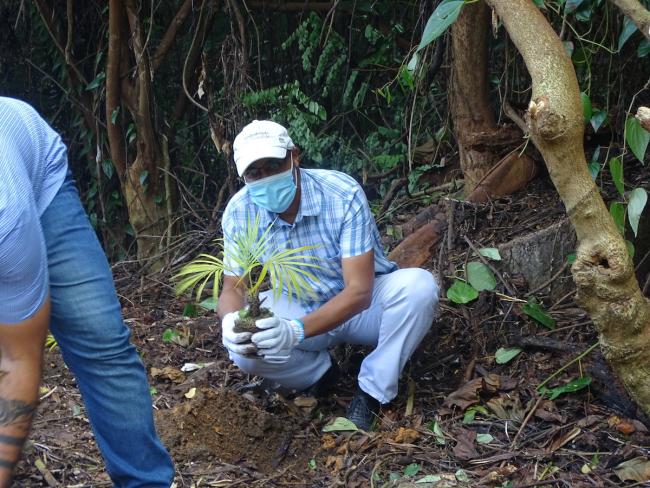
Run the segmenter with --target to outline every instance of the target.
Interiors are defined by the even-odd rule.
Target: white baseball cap
[[[233,145],[234,159],[239,177],[243,175],[246,169],[254,162],[260,159],[267,158],[282,158],[286,157],[287,151],[295,147],[292,140],[289,136],[286,128],[276,122],[265,120],[255,120],[244,127],[234,140]]]

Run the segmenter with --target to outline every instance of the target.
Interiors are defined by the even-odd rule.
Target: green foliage
[[[635,157],[642,163],[644,163],[644,156],[650,141],[650,133],[642,127],[639,121],[634,117],[628,116],[625,126],[625,139]]]
[[[481,262],[468,262],[464,270],[466,277],[466,281],[455,279],[453,284],[447,291],[447,295],[448,299],[457,304],[465,304],[475,300],[478,296],[480,291],[492,291],[496,286],[496,279],[490,268]],[[500,258],[497,250],[493,248],[486,248],[478,251],[482,254],[484,252],[492,256]]]
[[[186,303],[183,310],[183,315],[184,317],[193,318],[198,316],[198,312],[195,304],[191,303]]]
[[[343,417],[336,417],[330,422],[322,428],[322,432],[334,432],[353,431],[357,431],[359,430],[353,422]]]
[[[359,16],[358,35],[352,43],[314,12],[310,12],[281,44],[281,50],[275,56],[285,55],[299,61],[295,75],[288,79],[281,77],[279,82],[268,84],[264,90],[247,91],[241,99],[251,118],[270,118],[287,126],[295,143],[301,148],[305,157],[318,165],[334,169],[340,169],[353,175],[380,173],[402,166],[407,162],[407,149],[402,132],[405,104],[414,89],[413,80],[410,74],[403,69],[397,78],[392,76],[390,67],[402,61],[395,51],[394,37],[401,28],[396,24],[391,32],[382,32]],[[351,36],[355,33],[346,28],[342,31]],[[389,111],[381,104],[384,100],[390,107]],[[394,80],[398,81],[394,87],[389,86]],[[382,85],[387,78],[391,81]],[[380,191],[386,191],[383,184]]]
[[[479,253],[483,256],[495,261],[501,261],[501,257],[498,249],[496,248],[491,247],[487,248],[483,248],[479,249]]]
[[[543,388],[541,392],[544,394],[547,394],[550,400],[554,400],[563,394],[572,393],[583,389],[590,385],[592,378],[588,376],[584,376],[572,380],[568,383],[559,387],[554,388],[550,389]]]
[[[440,158],[449,159],[456,147],[447,120],[448,70],[428,72],[435,41],[445,34],[467,1],[445,0],[435,6],[382,0],[375,2],[340,3],[330,14],[307,10],[298,14],[258,8],[250,11],[248,73],[241,72],[240,55],[233,43],[223,42],[237,36],[227,15],[217,15],[206,39],[202,84],[219,86],[210,105],[211,113],[224,122],[224,138],[232,140],[240,125],[254,118],[271,118],[288,126],[309,164],[346,171],[364,182],[371,198],[381,199],[395,178],[407,178],[408,185],[400,191],[400,197],[423,190],[423,175],[438,171]],[[107,4],[92,0],[76,5],[71,52],[84,79],[80,88],[72,84],[70,66],[54,45],[33,2],[26,2],[21,15],[10,11],[7,18],[17,19],[16,37],[19,63],[0,60],[0,74],[6,94],[31,99],[62,133],[69,146],[70,160],[92,223],[113,259],[127,255],[133,234],[122,197],[120,181],[109,156],[105,128],[110,124],[121,124],[128,157],[133,160],[138,128],[126,104],[106,115],[105,90],[107,22]],[[637,58],[648,57],[650,43],[621,12],[605,0],[533,0],[561,37],[575,67],[582,97],[588,143],[600,145],[589,164],[589,172],[599,183],[608,182],[609,174],[600,170],[614,155],[643,157],[648,134],[639,131],[631,110],[646,99],[633,98],[648,79],[648,65]],[[152,91],[159,128],[169,129],[172,172],[185,197],[174,205],[180,232],[200,227],[220,212],[215,203],[228,175],[226,154],[217,154],[212,147],[205,114],[190,109],[181,120],[172,119],[177,93],[182,93],[180,74],[196,29],[197,14],[195,9],[166,59],[152,76]],[[495,100],[509,100],[514,107],[525,107],[530,96],[530,78],[502,29],[498,27],[490,38],[490,95]],[[143,6],[141,19],[147,35],[147,50],[154,53],[178,7],[172,2],[157,4],[154,17]],[[622,169],[614,180],[633,233],[641,199],[632,174],[624,181]],[[425,160],[414,161],[414,148],[427,140],[435,141],[434,153]],[[65,9],[54,10],[54,25],[65,32]],[[409,63],[408,41],[419,38],[415,60]],[[153,172],[132,175],[144,186],[150,185]],[[88,115],[78,104],[87,98],[94,112]],[[164,206],[164,195],[155,195],[155,201]],[[634,167],[625,158],[626,172]],[[375,177],[390,171],[388,178]],[[219,204],[228,200],[228,190]]]
[[[539,304],[533,296],[522,308],[523,312],[545,327],[552,330],[556,328],[556,321],[548,313],[544,311],[540,304]]]
[[[429,18],[425,26],[423,34],[415,54],[409,63],[409,70],[414,71],[419,59],[418,53],[445,32],[450,25],[454,23],[460,14],[462,8],[465,3],[463,0],[443,0],[434,11]]]
[[[583,115],[585,124],[589,123],[592,117],[593,109],[589,97],[586,93],[582,92],[580,94],[582,103],[583,111]]]
[[[45,348],[50,351],[57,347],[59,345],[58,344],[52,333],[48,333],[45,340]]]
[[[625,205],[619,202],[614,202],[610,204],[610,214],[620,234],[624,236],[625,230]]]
[[[521,353],[522,349],[518,348],[499,348],[495,354],[495,360],[497,364],[506,364],[517,356]]]
[[[315,276],[308,270],[321,267],[315,262],[319,258],[306,252],[317,246],[305,246],[287,249],[272,249],[273,244],[269,236],[272,224],[265,229],[260,228],[260,218],[258,213],[254,219],[249,215],[245,229],[233,237],[233,246],[228,249],[228,261],[222,260],[223,250],[217,255],[203,254],[182,268],[175,277],[178,281],[175,292],[180,295],[187,290],[195,290],[196,301],[200,300],[206,285],[212,281],[213,300],[217,300],[221,280],[224,273],[240,277],[239,282],[245,285],[250,297],[257,297],[263,284],[269,279],[275,296],[279,297],[284,289],[290,297],[298,299],[313,293],[306,279],[316,281]],[[216,243],[221,244],[224,239],[218,239]]]
[[[609,167],[611,176],[616,188],[621,196],[625,195],[624,194],[623,167],[623,163],[621,157],[614,157],[609,162]]]
[[[431,421],[428,425],[428,429],[435,435],[436,444],[441,445],[446,445],[446,440],[444,436],[444,433],[438,421]]]
[[[468,424],[474,421],[476,414],[479,413],[485,416],[489,415],[488,409],[483,406],[479,405],[475,405],[470,407],[465,411],[462,422],[464,424]]]
[[[641,188],[635,188],[630,194],[628,206],[628,220],[635,236],[638,234],[638,227],[641,215],[647,203],[647,193],[645,189]]]
[[[478,292],[475,288],[463,281],[459,280],[454,280],[453,284],[448,288],[446,293],[448,299],[455,303],[460,304],[465,304],[470,302],[478,298]]]
[[[471,262],[466,265],[467,279],[471,286],[478,291],[493,290],[496,286],[496,279],[489,267],[482,263],[478,262]]]

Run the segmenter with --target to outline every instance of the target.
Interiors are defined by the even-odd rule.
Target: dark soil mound
[[[229,390],[201,388],[197,390],[195,396],[169,410],[158,412],[156,419],[159,433],[163,441],[175,459],[191,459],[195,461],[209,461],[239,465],[240,468],[247,468],[266,473],[272,472],[281,465],[296,464],[293,469],[307,468],[308,459],[304,459],[306,441],[303,436],[297,436],[297,421],[286,415],[278,415],[265,411],[238,393]]]

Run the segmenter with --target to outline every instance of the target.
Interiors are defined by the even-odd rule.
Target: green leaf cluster
[[[491,269],[485,264],[481,262],[471,261],[465,267],[466,280],[456,279],[447,291],[447,298],[453,302],[459,304],[465,304],[475,300],[478,296],[480,291],[493,291],[496,287],[497,281]],[[478,251],[483,256],[493,260],[500,260],[501,256],[496,248],[483,248]]]
[[[318,281],[310,270],[322,267],[316,263],[320,258],[308,252],[318,246],[304,246],[286,249],[274,248],[270,233],[273,223],[263,230],[260,226],[260,217],[258,213],[253,219],[249,214],[246,227],[233,237],[232,244],[226,251],[227,259],[223,259],[224,251],[220,251],[218,255],[214,255],[203,253],[182,268],[176,276],[178,280],[175,293],[180,294],[188,290],[195,290],[196,301],[199,301],[206,286],[212,281],[212,297],[215,304],[218,297],[220,284],[224,273],[239,277],[239,284],[244,283],[250,296],[257,296],[263,284],[268,280],[276,297],[280,296],[284,290],[290,298],[300,299],[313,293],[308,280]],[[222,248],[224,239],[217,239],[217,244]]]

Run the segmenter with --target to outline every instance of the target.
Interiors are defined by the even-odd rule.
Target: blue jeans
[[[173,480],[174,471],[171,459],[156,434],[153,419],[151,398],[145,370],[136,350],[130,342],[130,331],[124,323],[108,262],[82,206],[73,181],[69,174],[59,191],[42,216],[41,223],[47,248],[52,312],[50,329],[58,343],[65,362],[76,377],[97,442],[105,461],[106,469],[116,487],[169,487]]]

